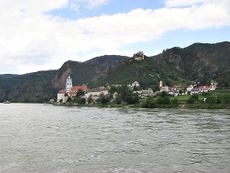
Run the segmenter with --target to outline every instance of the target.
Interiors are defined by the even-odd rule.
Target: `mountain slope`
[[[199,81],[203,83],[209,82],[211,80],[215,80],[223,86],[228,87],[230,86],[230,42],[222,42],[221,43],[209,44],[196,43],[183,49],[176,47],[164,51],[158,55],[150,57],[145,57],[145,61],[134,61],[125,56],[107,55],[94,58],[84,62],[68,61],[64,63],[60,69],[56,70],[44,71],[26,74],[24,75],[0,75],[0,102],[7,100],[23,102],[42,102],[55,97],[58,90],[64,87],[67,76],[70,75],[73,79],[74,85],[88,84],[90,87],[94,87],[107,84],[128,84],[136,80],[140,82],[145,87],[150,87],[157,88],[159,80],[163,80],[167,85],[178,84],[188,84],[194,81]]]
[[[127,59],[128,57],[123,56],[109,55],[98,57],[84,62],[68,61],[64,63],[62,67],[58,70],[54,70],[46,71],[31,73],[23,75],[0,75],[0,102],[8,100],[15,102],[43,102],[55,97],[58,90],[64,87],[66,78],[69,74],[72,77],[75,85],[79,85],[84,83],[87,84],[96,77],[101,75],[107,72],[111,68],[118,62]]]
[[[167,50],[156,56],[150,57],[146,57],[144,61],[141,62],[137,61],[127,61],[120,64],[115,68],[111,69],[106,76],[101,77],[97,80],[94,81],[90,84],[93,86],[103,85],[107,83],[110,84],[116,83],[117,84],[127,84],[132,82],[136,80],[140,82],[143,86],[148,87],[157,87],[159,80],[163,80],[166,84],[186,83],[190,83],[190,81],[198,81],[202,83],[206,83],[212,80],[216,80],[223,86],[230,86],[230,42],[221,42],[223,43],[212,44],[208,44],[196,43],[184,49],[176,47]]]

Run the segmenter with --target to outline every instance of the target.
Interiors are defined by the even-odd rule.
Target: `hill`
[[[140,82],[144,87],[157,87],[159,80],[163,80],[166,84],[170,85],[178,83],[187,84],[191,83],[194,81],[202,83],[206,83],[212,80],[218,81],[221,86],[226,87],[230,86],[230,42],[220,42],[222,43],[210,44],[196,43],[188,47],[184,48],[175,47],[171,49],[164,50],[161,54],[151,57],[145,57],[144,61],[127,60],[121,63],[117,66],[109,71],[106,76],[101,77],[96,80],[91,82],[91,86],[95,86],[107,84],[127,84],[132,82],[136,80]]]
[[[90,60],[84,62],[68,61],[63,64],[61,68],[57,70],[43,71],[21,75],[0,75],[0,102],[7,100],[14,102],[42,102],[47,101],[51,98],[55,97],[58,90],[64,87],[66,78],[69,74],[73,79],[75,85],[79,85],[84,83],[87,84],[96,77],[104,74],[117,63],[124,60],[128,58],[124,56],[108,55],[104,55],[106,56],[97,57]]]
[[[70,61],[65,62],[60,69],[57,70],[43,71],[21,75],[12,75],[8,74],[4,75],[0,75],[0,102],[7,100],[15,102],[41,102],[46,101],[53,97],[55,97],[58,90],[64,87],[65,80],[69,74],[73,79],[74,85],[88,84],[91,87],[109,84],[128,84],[136,80],[140,82],[143,87],[151,87],[157,89],[159,80],[163,80],[166,84],[171,85],[180,83],[185,85],[197,81],[205,84],[211,80],[216,80],[222,87],[230,87],[230,42],[222,42],[220,43],[212,44],[196,43],[184,48],[175,47],[170,49],[165,50],[160,54],[151,57],[147,57],[142,61],[136,61],[126,56],[108,55],[97,57],[84,62]]]

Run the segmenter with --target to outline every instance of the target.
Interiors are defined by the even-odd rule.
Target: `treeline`
[[[66,104],[78,104],[82,105],[87,104],[99,104],[103,105],[112,104],[116,104],[120,105],[121,104],[125,105],[130,104],[138,104],[140,100],[140,98],[137,93],[133,93],[133,91],[130,87],[123,85],[125,86],[114,87],[114,86],[110,88],[109,93],[105,95],[104,94],[100,94],[98,98],[96,99],[95,100],[93,96],[90,96],[87,98],[84,97],[85,94],[84,91],[80,90],[78,91],[76,96],[74,97],[68,97]]]
[[[208,93],[182,96],[175,97],[169,95],[165,92],[158,93],[154,96],[150,97],[142,97],[136,93],[135,93],[133,89],[125,85],[123,86],[115,87],[111,87],[108,94],[104,95],[104,94],[99,95],[96,99],[92,96],[87,97],[89,98],[84,97],[85,93],[80,89],[75,97],[68,97],[66,104],[70,104],[85,105],[85,104],[92,105],[112,106],[133,105],[134,107],[151,108],[175,108],[179,107],[190,108],[229,108],[230,102],[230,95],[227,90],[220,94],[215,92],[213,93]],[[181,99],[183,97],[186,99]]]

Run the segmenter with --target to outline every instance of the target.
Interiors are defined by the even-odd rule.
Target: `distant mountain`
[[[163,80],[167,85],[178,84],[188,84],[194,81],[198,81],[205,84],[211,80],[216,80],[221,86],[228,87],[230,86],[230,42],[222,42],[214,44],[195,43],[188,47],[184,48],[175,47],[171,49],[164,50],[161,54],[150,57],[145,56],[145,60],[141,61],[136,61],[131,58],[125,56],[109,55],[94,58],[84,62],[68,61],[63,64],[61,68],[57,70],[43,71],[21,75],[0,75],[0,102],[6,100],[24,102],[42,102],[56,96],[57,91],[62,88],[64,88],[65,80],[69,74],[73,79],[74,85],[88,84],[91,87],[109,84],[127,84],[137,80],[145,87],[157,88],[159,80]]]
[[[87,84],[92,80],[101,75],[106,74],[108,70],[114,66],[120,61],[127,59],[128,57],[123,56],[109,55],[104,55],[106,56],[97,57],[90,60],[84,62],[68,61],[63,64],[61,68],[57,70],[43,71],[21,75],[0,75],[0,102],[7,100],[14,102],[42,102],[47,101],[51,98],[55,97],[58,90],[64,88],[66,77],[70,74],[73,79],[74,85],[79,85],[84,83]]]

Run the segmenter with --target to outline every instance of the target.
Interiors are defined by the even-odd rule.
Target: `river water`
[[[198,172],[217,173],[230,173],[230,110],[199,110],[149,109],[99,108],[59,107],[50,105],[34,104],[0,104],[0,173],[181,173],[194,173]]]

